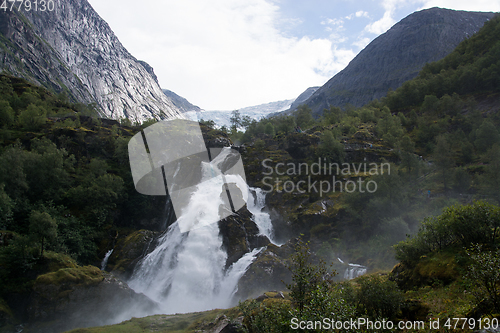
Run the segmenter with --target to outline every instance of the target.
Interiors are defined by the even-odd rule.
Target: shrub
[[[27,130],[31,131],[35,131],[45,124],[47,119],[46,116],[46,111],[43,107],[39,107],[31,103],[26,109],[19,114],[18,119],[20,125]]]
[[[398,288],[396,282],[390,281],[379,276],[372,275],[370,276],[363,276],[357,279],[357,282],[360,286],[356,298],[358,305],[358,313],[367,315],[373,318],[382,318],[395,319],[399,311],[404,298],[402,293]]]
[[[468,247],[472,244],[478,244],[493,245],[500,233],[500,207],[479,201],[471,205],[455,206],[445,208],[440,216],[425,219],[416,235],[405,240],[395,245],[396,259],[402,262],[409,264],[417,262],[421,256],[433,251],[439,251],[456,244],[464,247]]]
[[[498,313],[500,309],[500,250],[494,251],[482,251],[482,246],[476,245],[466,252],[472,260],[468,268],[466,276],[470,283],[478,287],[473,293],[476,299],[476,304],[481,307],[481,310],[491,313]]]

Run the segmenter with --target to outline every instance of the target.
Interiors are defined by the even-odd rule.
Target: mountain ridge
[[[0,67],[3,72],[22,77],[58,93],[65,92],[75,101],[86,104],[94,103],[101,109],[103,116],[118,119],[124,117],[139,121],[149,118],[163,119],[178,117],[182,113],[162,91],[150,66],[139,61],[126,50],[106,22],[100,17],[86,0],[74,0],[70,2],[59,2],[53,12],[39,12],[0,11]]]
[[[392,27],[385,33],[377,37],[360,52],[349,64],[315,92],[304,104],[311,108],[315,115],[320,115],[322,110],[331,106],[344,107],[349,104],[359,107],[373,100],[385,96],[389,89],[396,89],[404,82],[416,77],[419,71],[426,63],[438,60],[450,53],[463,39],[471,36],[481,28],[485,22],[493,17],[495,13],[458,11],[435,7],[410,14]]]

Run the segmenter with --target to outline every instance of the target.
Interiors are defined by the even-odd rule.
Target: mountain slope
[[[402,20],[385,33],[375,39],[351,61],[347,67],[336,75],[310,97],[305,104],[312,108],[314,114],[321,114],[323,109],[333,106],[344,107],[348,104],[359,107],[373,100],[385,96],[388,90],[398,88],[402,83],[415,77],[426,63],[439,60],[448,54],[464,39],[472,35],[480,29],[486,21],[493,17],[495,13],[457,11],[438,8],[433,8],[413,13]]]
[[[25,78],[34,83],[42,85],[56,92],[66,92],[72,100],[84,103],[96,103],[106,117],[115,118],[127,117],[133,120],[143,120],[147,118],[167,118],[179,116],[180,112],[162,91],[154,77],[148,71],[149,65],[139,62],[124,48],[107,23],[101,19],[86,0],[59,1],[52,12],[0,11],[0,71]]]
[[[201,111],[200,107],[197,106],[192,104],[186,99],[169,90],[165,89],[163,89],[164,94],[169,98],[170,98],[176,107],[180,109],[181,112],[196,111]]]

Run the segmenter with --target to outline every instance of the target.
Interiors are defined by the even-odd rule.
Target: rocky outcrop
[[[192,104],[186,99],[169,90],[165,89],[163,89],[164,94],[171,99],[174,105],[182,112],[197,111],[201,111],[200,107],[196,106]]]
[[[66,268],[53,272],[38,276],[34,284],[30,303],[28,310],[30,323],[27,328],[32,332],[62,332],[73,328],[94,326],[110,324],[119,322],[133,314],[137,316],[151,313],[158,305],[142,294],[137,294],[124,283],[111,274],[104,272],[93,266]]]
[[[286,290],[285,283],[291,283],[291,272],[287,267],[288,259],[293,252],[293,241],[279,247],[270,243],[266,250],[259,254],[256,260],[250,266],[246,273],[240,279],[238,286],[238,290],[235,296],[236,299],[244,300],[252,297],[256,297],[269,290]]]
[[[139,230],[118,241],[115,247],[114,247],[112,255],[108,258],[107,269],[114,274],[124,279],[128,279],[132,274],[136,265],[145,255],[154,250],[155,246],[155,242],[160,233],[148,230]]]
[[[267,237],[259,234],[259,230],[256,224],[252,220],[252,215],[245,206],[234,215],[232,215],[218,222],[221,236],[223,241],[223,246],[227,253],[226,268],[230,267],[235,262],[239,259],[246,253],[251,252],[253,249],[262,247],[268,245],[270,242]]]
[[[55,92],[65,92],[75,101],[83,103],[95,103],[101,110],[104,116],[115,119],[126,117],[132,120],[143,120],[149,118],[165,119],[180,116],[180,111],[162,91],[155,78],[151,67],[145,63],[137,61],[123,46],[105,21],[103,21],[86,0],[73,0],[71,1],[56,1],[55,10],[50,12],[32,11],[0,11],[0,70],[15,76],[20,76],[36,84],[44,86]]]
[[[385,96],[389,89],[396,89],[406,81],[414,78],[426,63],[439,60],[451,52],[463,40],[473,35],[483,26],[485,22],[493,17],[495,13],[457,11],[438,8],[432,8],[413,13],[396,24],[389,30],[375,39],[352,60],[346,68],[337,74],[311,96],[305,103],[317,117],[327,108],[331,106],[344,107],[349,104],[360,107],[373,100]]]
[[[297,109],[300,105],[305,103],[320,87],[309,87],[302,93],[297,97],[290,107],[291,110],[293,110]]]

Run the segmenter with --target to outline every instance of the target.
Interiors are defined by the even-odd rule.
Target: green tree
[[[297,126],[298,125],[303,129],[305,129],[309,127],[314,123],[314,119],[312,115],[312,109],[311,109],[305,105],[300,105],[295,113]]]
[[[500,188],[500,145],[496,144],[487,152],[487,159],[488,163],[486,167],[483,175],[481,175],[480,179],[483,187],[483,191],[485,194],[494,198],[500,203],[500,193],[498,189]]]
[[[434,162],[441,175],[445,190],[447,189],[447,181],[449,177],[449,171],[454,165],[453,156],[451,151],[451,147],[447,140],[445,136],[439,136],[437,139],[437,143],[433,155]]]
[[[407,171],[410,175],[414,170],[417,170],[418,166],[418,160],[414,153],[415,147],[414,143],[408,135],[404,135],[400,141],[398,145],[399,145],[400,151],[401,164]]]
[[[457,192],[461,193],[465,192],[469,189],[471,182],[471,177],[464,168],[457,168],[453,173],[453,177],[452,179],[453,183],[453,187]]]
[[[214,121],[212,120],[206,120],[202,119],[198,122],[201,124],[206,126],[211,129],[214,129],[216,125]]]
[[[356,280],[360,287],[357,293],[358,308],[358,312],[369,316],[374,319],[381,318],[395,319],[404,300],[402,292],[398,288],[397,283],[376,275],[372,275],[368,276],[362,276]]]
[[[295,252],[290,259],[290,263],[287,267],[292,272],[292,283],[285,286],[290,290],[290,295],[292,299],[292,303],[298,311],[301,316],[303,313],[305,308],[310,302],[313,296],[313,292],[319,289],[322,290],[328,290],[332,283],[331,279],[336,273],[330,273],[327,268],[325,262],[320,259],[318,265],[312,263],[309,245],[300,240],[295,244]]]
[[[490,119],[485,119],[481,125],[476,132],[476,138],[474,144],[479,152],[484,152],[495,144],[500,143],[500,136],[497,130],[493,124]]]
[[[281,116],[275,120],[275,127],[278,134],[282,133],[286,135],[294,131],[295,127],[297,126],[296,124],[295,117],[291,116]]]
[[[9,223],[12,217],[12,210],[14,206],[14,202],[12,200],[4,190],[5,185],[2,183],[0,183],[0,230],[6,230]]]
[[[41,243],[40,257],[43,256],[44,246],[45,240],[54,240],[57,236],[57,224],[55,220],[47,213],[33,210],[30,215],[29,220],[30,224],[29,225],[30,234],[37,238]]]
[[[345,155],[344,147],[339,141],[335,139],[331,131],[326,131],[322,134],[320,143],[318,147],[318,153],[319,157],[325,159],[329,162],[343,163]]]
[[[239,111],[237,110],[233,110],[235,111],[232,111],[230,119],[231,125],[231,130],[233,134],[237,132],[237,129],[242,126],[242,119]]]
[[[27,130],[31,131],[35,131],[45,124],[47,119],[46,116],[46,110],[42,107],[37,106],[34,104],[29,104],[27,108],[19,114],[18,119],[20,125]]]
[[[268,122],[265,126],[264,132],[269,135],[274,137],[275,133],[274,127],[272,123]]]
[[[15,116],[14,110],[13,110],[8,101],[2,100],[0,100],[0,126],[1,128],[4,124],[5,125],[9,126],[10,125],[14,122]]]
[[[330,109],[324,109],[323,114],[323,118],[328,126],[328,124],[335,124],[340,122],[342,118],[343,114],[343,111],[338,107],[331,106]]]
[[[493,313],[497,313],[500,309],[500,250],[492,251],[483,251],[483,249],[480,245],[476,245],[466,252],[471,259],[471,263],[468,267],[466,277],[472,285],[479,287],[472,292],[476,298],[476,304],[480,307],[482,312],[488,314]]]

